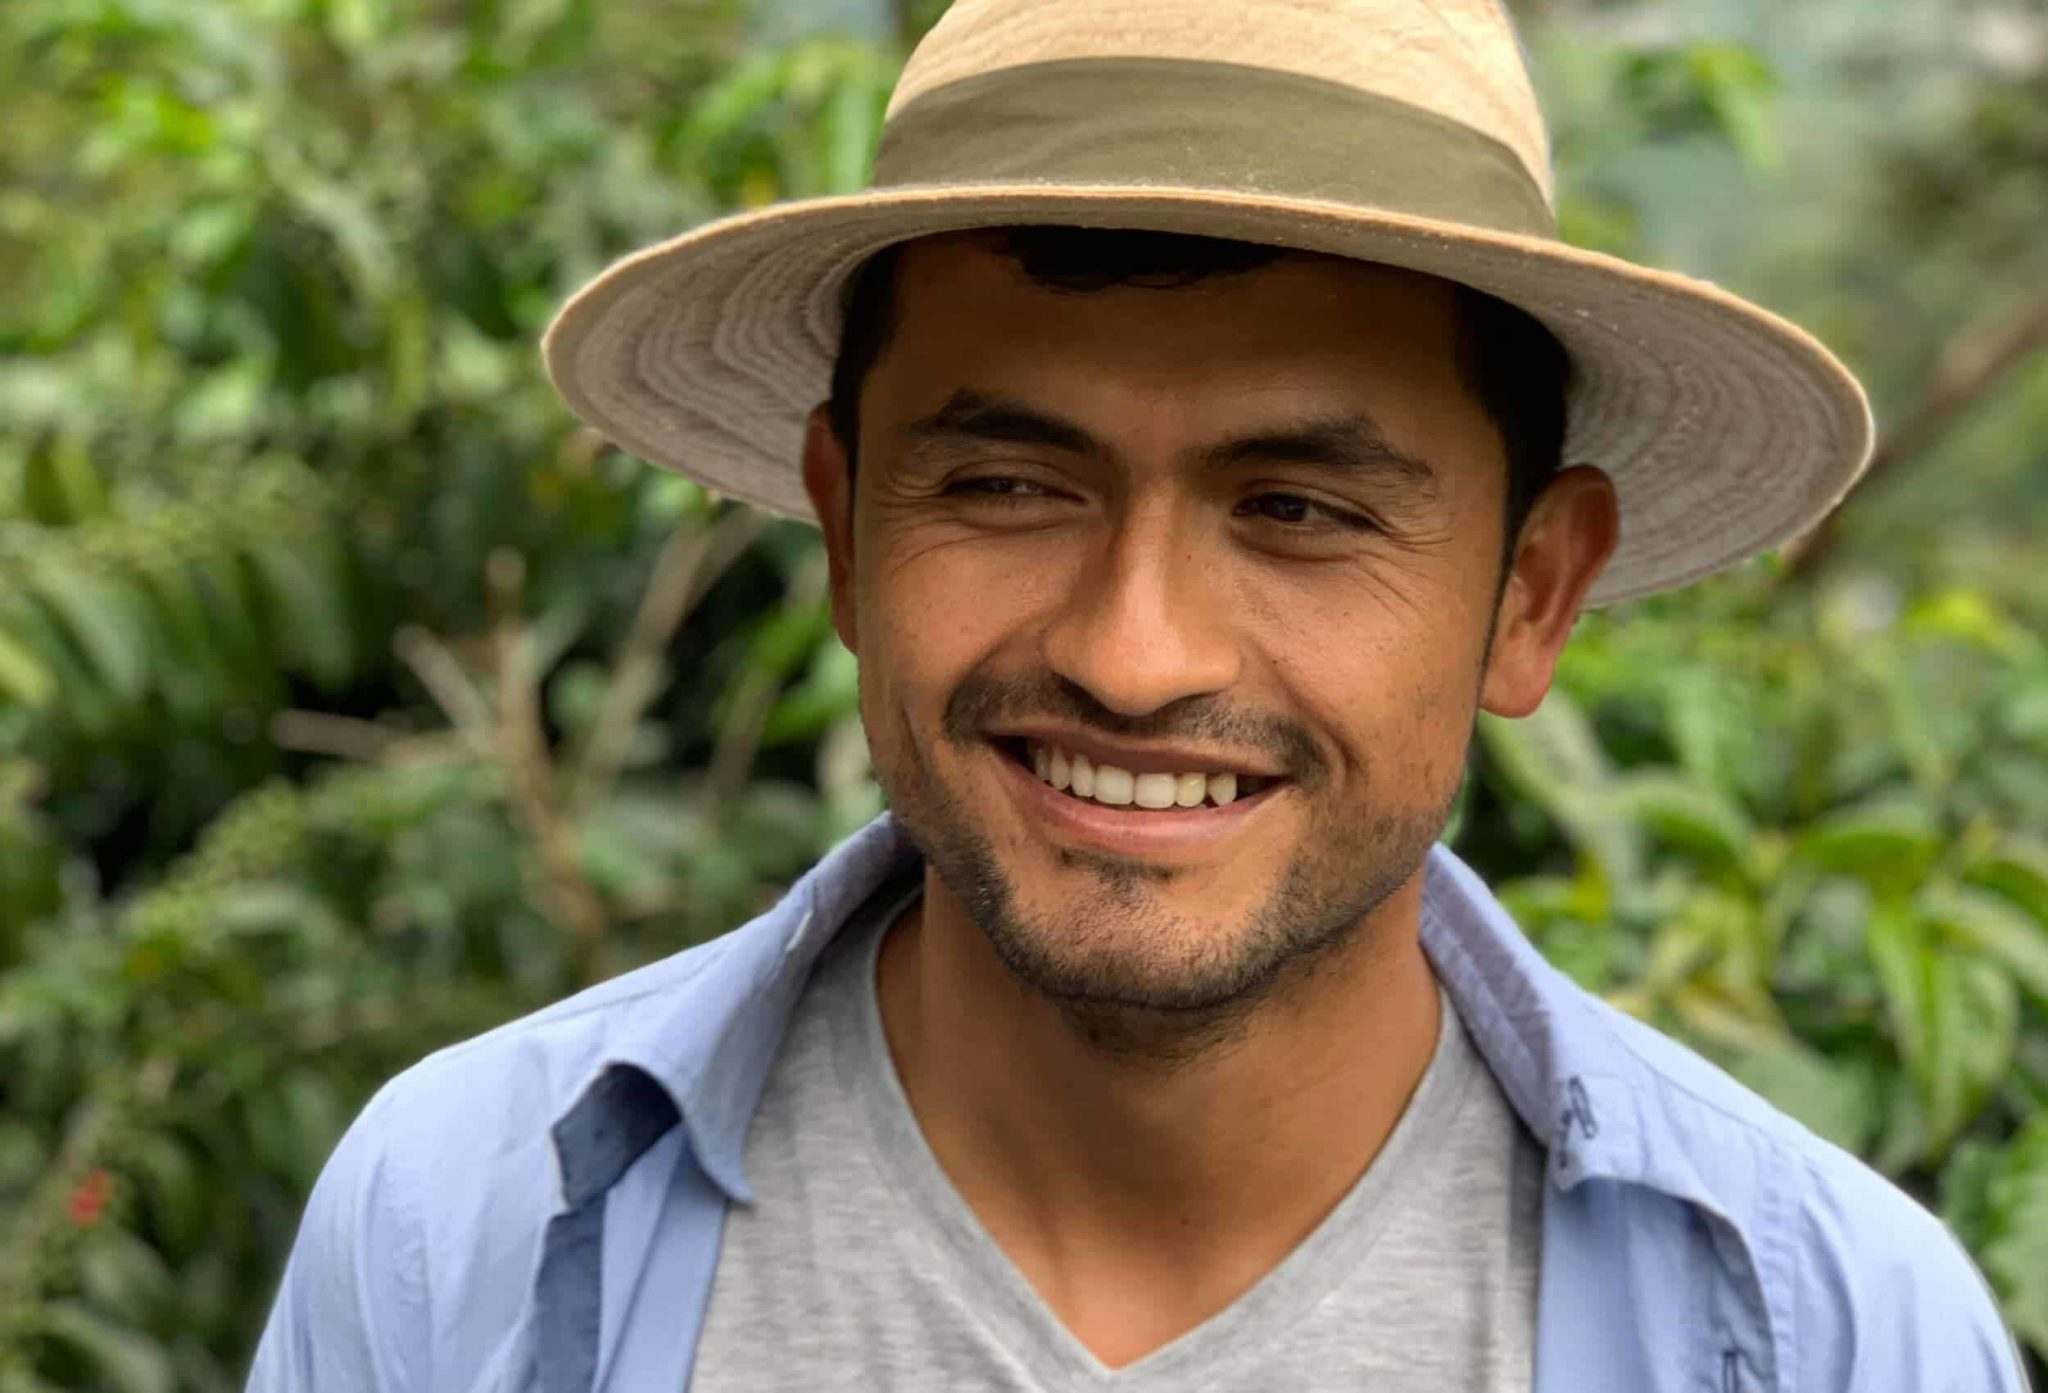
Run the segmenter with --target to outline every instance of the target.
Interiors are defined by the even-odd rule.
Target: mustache
[[[1256,750],[1269,754],[1297,783],[1314,783],[1323,772],[1323,758],[1306,726],[1275,714],[1230,708],[1218,697],[1199,694],[1180,699],[1143,715],[1131,716],[1109,709],[1076,683],[1050,672],[1013,676],[976,672],[962,680],[948,699],[941,723],[948,741],[966,749],[979,742],[989,725],[1033,717],[1049,718],[1096,731],[1104,736],[1141,740],[1187,740],[1238,750]]]

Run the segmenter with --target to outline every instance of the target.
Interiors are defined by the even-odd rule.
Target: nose
[[[1070,591],[1042,635],[1047,664],[1117,713],[1139,717],[1185,697],[1224,691],[1239,677],[1240,654],[1217,575],[1170,506],[1125,511],[1074,575]]]

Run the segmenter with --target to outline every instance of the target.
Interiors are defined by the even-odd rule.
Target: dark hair
[[[1459,323],[1456,353],[1461,374],[1504,438],[1507,466],[1502,575],[1532,504],[1561,466],[1569,365],[1564,350],[1547,328],[1523,310],[1460,283],[1455,288]],[[1035,226],[999,229],[1000,247],[1035,283],[1081,292],[1123,285],[1171,289],[1212,276],[1255,269],[1286,255],[1284,248],[1191,235],[1134,230]],[[849,285],[841,344],[832,378],[827,417],[853,469],[857,467],[859,395],[862,385],[889,342],[894,326],[894,293],[902,242],[874,254]]]

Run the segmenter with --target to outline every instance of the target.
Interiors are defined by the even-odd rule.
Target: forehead
[[[1216,272],[1182,285],[1116,284],[1082,290],[1034,281],[990,233],[925,238],[905,247],[898,263],[888,346],[877,364],[871,402],[883,416],[921,411],[959,387],[1001,390],[1107,412],[1151,403],[1194,430],[1201,415],[1215,415],[1218,428],[1241,411],[1354,409],[1369,414],[1389,435],[1421,446],[1479,413],[1458,366],[1458,303],[1451,283],[1418,273],[1341,258],[1289,252],[1254,270]]]

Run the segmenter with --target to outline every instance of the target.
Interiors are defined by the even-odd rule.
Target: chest
[[[1300,1249],[1211,1314],[1162,1334],[1128,1359],[1115,1358],[1115,1342],[1134,1330],[1159,1329],[1156,1290],[1096,1288],[1077,1306],[1048,1300],[980,1234],[911,1217],[867,1191],[848,1195],[839,1211],[809,1224],[738,1209],[729,1214],[688,1386],[699,1393],[813,1389],[826,1386],[967,1387],[1025,1393],[1108,1388],[1155,1393],[1170,1389],[1268,1389],[1485,1390],[1512,1393],[1531,1387],[1538,1259],[1536,1252],[1514,1249],[1506,1225],[1481,1231],[1419,1207],[1368,1234]]]
[[[689,1387],[704,1393],[856,1386],[972,1387],[1028,1393],[1109,1388],[1144,1393],[1191,1389],[1521,1390],[1530,1388],[1540,1259],[1544,1155],[1481,1075],[1422,1094],[1412,1122],[1306,1237],[1262,1266],[1212,1278],[1159,1265],[1143,1233],[1100,1233],[1091,1264],[1062,1266],[1029,1246],[995,1238],[939,1168],[906,1111],[843,1074],[849,1050],[805,1068],[799,1031],[790,1069],[769,1089],[749,1139],[747,1165],[756,1201],[726,1214]]]

